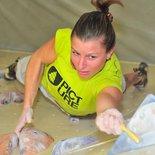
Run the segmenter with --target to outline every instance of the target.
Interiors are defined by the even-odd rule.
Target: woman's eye
[[[95,59],[97,57],[95,56],[90,56],[87,58],[91,59]]]
[[[76,56],[80,55],[79,54],[78,52],[74,51],[71,52]]]

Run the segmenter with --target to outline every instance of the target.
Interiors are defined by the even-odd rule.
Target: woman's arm
[[[54,39],[51,40],[45,44],[35,52],[33,53],[31,58],[28,64],[26,72],[25,81],[25,93],[24,104],[24,108],[28,108],[32,107],[35,97],[37,93],[38,87],[40,83],[40,80],[41,78],[44,65],[44,64],[48,64],[54,62],[57,56],[56,57],[56,53],[54,49]]]
[[[57,57],[54,46],[54,39],[51,39],[50,41],[45,44],[35,52],[33,53],[29,62],[26,71],[25,79],[25,83],[24,102],[24,106],[23,111],[19,119],[19,121],[16,127],[15,131],[18,136],[21,130],[25,125],[27,123],[31,123],[32,119],[33,112],[32,108],[34,100],[36,96],[42,74],[44,64],[48,64],[53,62],[55,61]]]
[[[98,94],[97,99],[96,109],[98,114],[103,112],[107,109],[112,108],[117,108],[118,105],[122,98],[122,93],[119,89],[112,87],[108,87],[106,88],[105,88]]]
[[[100,92],[97,97],[96,110],[97,111],[96,124],[99,129],[100,130],[109,134],[113,134],[116,135],[121,133],[120,125],[122,125],[124,123],[122,114],[117,110],[118,105],[122,98],[122,94],[120,90],[116,88],[112,87],[107,87]]]

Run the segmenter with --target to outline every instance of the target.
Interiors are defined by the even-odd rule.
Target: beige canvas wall
[[[82,13],[94,10],[94,7],[90,5],[90,0],[0,0],[0,49],[12,50],[29,51],[33,52],[34,51],[45,42],[51,38],[54,34],[57,28],[70,27],[72,28],[74,24]],[[149,63],[155,63],[154,59],[155,55],[154,48],[155,50],[155,20],[154,16],[155,12],[154,10],[155,2],[154,0],[122,0],[125,6],[124,9],[117,5],[113,5],[111,8],[111,12],[113,13],[114,19],[113,23],[116,31],[117,39],[117,53],[121,60],[136,62],[139,61],[145,61]]]

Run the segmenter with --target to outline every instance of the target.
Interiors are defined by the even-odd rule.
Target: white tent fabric
[[[0,49],[9,50],[29,51],[33,52],[34,51],[53,36],[54,36],[56,29],[61,28],[68,27],[72,28],[79,17],[82,13],[94,10],[96,9],[91,5],[90,0],[0,0]],[[154,64],[155,52],[154,54],[155,44],[155,20],[154,16],[155,12],[154,10],[155,2],[154,0],[122,0],[125,6],[124,8],[117,5],[113,5],[110,9],[114,17],[114,21],[113,24],[116,32],[117,38],[116,50],[117,54],[121,60],[135,62],[139,61],[143,61]]]

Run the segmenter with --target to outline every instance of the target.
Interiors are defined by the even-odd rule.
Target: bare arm
[[[31,107],[33,106],[34,99],[35,99],[42,74],[44,64],[48,64],[53,62],[56,60],[57,56],[55,52],[54,45],[54,39],[51,39],[50,41],[45,44],[35,52],[33,53],[31,58],[28,64],[25,77],[25,87],[24,104],[24,108],[22,113],[20,117],[17,125],[15,131],[18,136],[19,136],[20,132],[25,125],[27,123],[31,123],[32,119],[33,111]]]
[[[108,87],[104,89],[98,94],[96,108],[97,111],[96,124],[100,131],[107,132],[105,133],[117,135],[121,133],[120,124],[121,126],[124,122],[122,114],[117,110],[117,106],[118,106],[120,101],[122,97],[122,95],[121,91],[116,88],[112,87]]]
[[[48,64],[53,62],[56,58],[56,54],[54,48],[54,39],[51,39],[50,41],[45,44],[35,52],[33,53],[31,58],[28,64],[26,72],[25,81],[25,90],[24,107],[25,109],[28,108],[32,107],[35,97],[37,93],[38,88],[42,74],[43,69],[44,65],[44,64]]]
[[[110,108],[116,108],[121,100],[122,98],[122,93],[119,89],[112,87],[108,87],[104,89],[98,94],[97,99],[97,103],[96,107],[97,113],[98,114],[105,111],[106,110]]]

